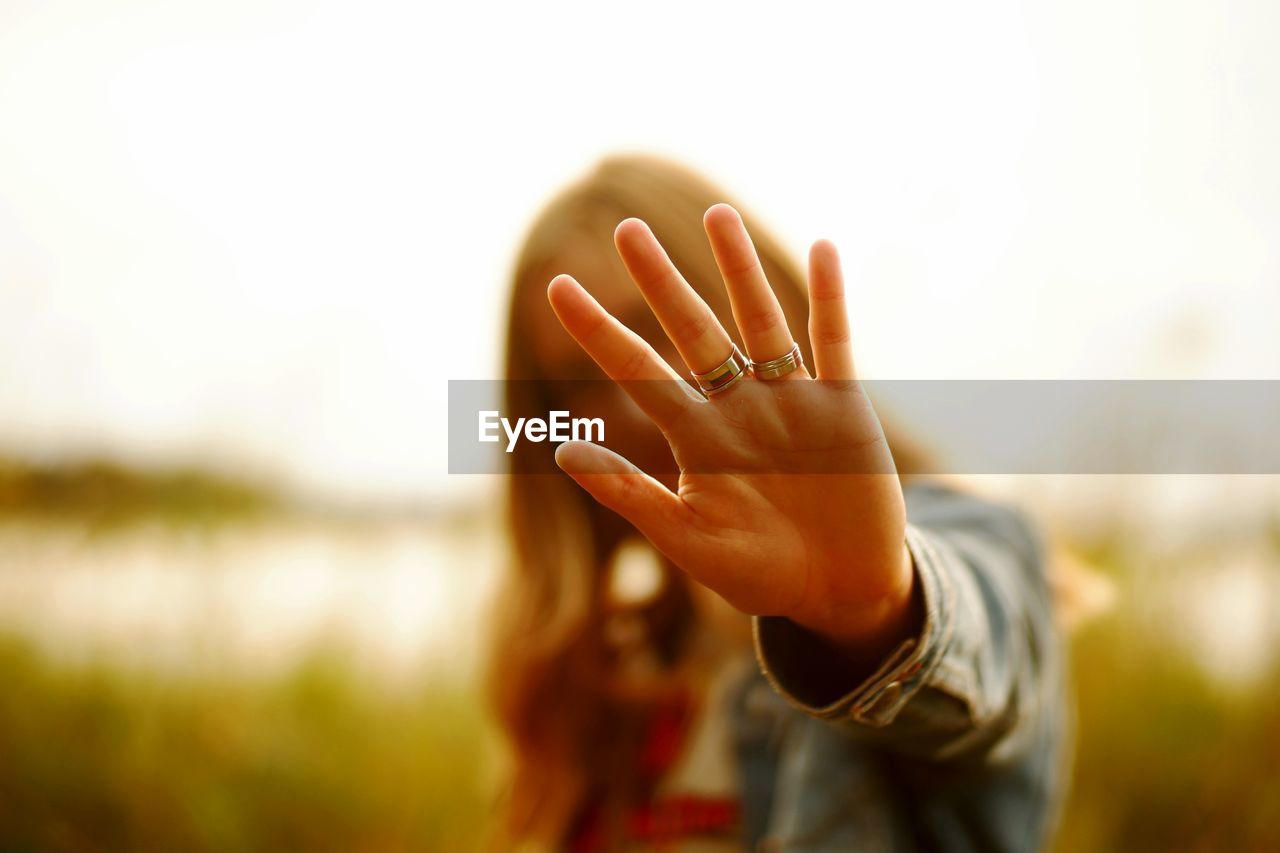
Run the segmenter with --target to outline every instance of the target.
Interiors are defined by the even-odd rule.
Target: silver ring
[[[690,371],[704,396],[708,397],[725,390],[742,378],[748,368],[748,362],[736,345],[732,343],[732,350],[728,358],[721,364],[709,371],[699,373]]]
[[[791,373],[803,365],[803,359],[798,344],[793,342],[791,350],[781,357],[762,362],[751,361],[750,366],[752,373],[757,379],[766,380],[778,379]]]

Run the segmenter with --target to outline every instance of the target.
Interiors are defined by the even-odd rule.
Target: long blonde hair
[[[603,568],[616,542],[601,537],[600,508],[543,454],[513,455],[506,505],[514,552],[500,603],[489,674],[492,705],[511,748],[512,767],[499,830],[503,837],[558,845],[589,790],[597,801],[619,802],[634,794],[629,782],[648,709],[643,698],[620,696],[608,688],[610,660],[604,639]],[[731,199],[701,176],[675,164],[649,155],[610,156],[548,203],[529,230],[514,269],[507,333],[505,406],[517,417],[546,411],[551,379],[540,372],[529,329],[519,310],[534,289],[540,295],[569,244],[587,242],[612,257],[612,232],[619,221],[633,215],[648,223],[677,266],[731,332],[734,328],[726,293],[700,223],[706,208]],[[737,204],[742,213],[767,273],[808,364],[813,364],[808,338],[805,277],[778,243]],[[664,638],[663,658],[674,659],[694,617],[683,583],[666,583],[660,600],[647,610],[654,637]],[[890,441],[900,473],[910,474],[918,452],[890,430]]]

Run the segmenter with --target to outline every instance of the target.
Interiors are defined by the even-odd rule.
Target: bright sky
[[[814,238],[834,238],[846,259],[860,366],[869,377],[1280,378],[1280,52],[1280,7],[1273,3],[1075,2],[1040,11],[1018,2],[774,5],[757,14],[742,3],[492,4],[224,2],[207,3],[5,0],[0,26],[0,451],[46,454],[109,452],[149,459],[213,458],[343,495],[433,496],[456,486],[445,473],[445,380],[496,377],[504,280],[524,224],[551,193],[606,151],[641,148],[674,155],[718,178],[782,235],[799,257]]]

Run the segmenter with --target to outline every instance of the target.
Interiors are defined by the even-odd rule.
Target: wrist
[[[923,609],[912,556],[904,538],[896,571],[887,573],[887,581],[880,594],[867,601],[851,604],[832,601],[820,620],[800,622],[815,634],[836,652],[853,661],[877,662],[903,641],[918,633],[923,621]]]

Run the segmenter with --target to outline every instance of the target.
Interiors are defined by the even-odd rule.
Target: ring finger
[[[767,279],[752,241],[738,212],[728,204],[717,204],[708,209],[704,217],[704,225],[719,269],[726,284],[735,321],[741,333],[750,358],[758,363],[784,357],[791,351],[795,341],[788,327],[785,315]],[[797,369],[795,375],[806,376]]]

